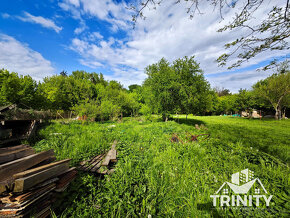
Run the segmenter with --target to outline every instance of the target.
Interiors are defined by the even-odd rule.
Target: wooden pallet
[[[113,172],[113,171],[109,169],[110,162],[111,163],[116,163],[117,161],[117,152],[116,147],[117,141],[115,140],[112,145],[111,149],[107,152],[100,154],[94,157],[89,160],[83,161],[80,163],[80,167],[78,169],[82,171],[95,173],[104,174],[108,174]]]

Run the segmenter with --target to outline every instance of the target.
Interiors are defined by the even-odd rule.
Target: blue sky
[[[174,5],[174,0],[165,2],[155,10],[147,7],[144,11],[147,18],[143,20],[139,19],[134,30],[131,21],[132,12],[125,8],[131,3],[136,4],[136,1],[90,0],[48,0],[44,1],[30,0],[2,0],[0,10],[0,67],[25,75],[29,74],[35,79],[40,80],[47,76],[57,74],[63,70],[69,73],[74,70],[85,70],[89,72],[102,72],[106,79],[112,79],[120,81],[125,87],[135,83],[141,84],[146,77],[143,69],[148,65],[156,62],[163,57],[171,61],[177,58],[194,55],[204,71],[207,78],[213,86],[225,87],[236,93],[240,88],[250,88],[254,82],[267,76],[273,72],[257,72],[256,69],[266,64],[274,58],[286,56],[288,51],[272,52],[267,52],[246,63],[238,69],[231,71],[217,66],[215,59],[221,54],[225,52],[223,45],[245,33],[241,31],[237,31],[222,33],[215,32],[218,28],[229,22],[235,11],[226,11],[224,15],[225,20],[221,20],[217,11],[208,10],[207,5],[201,5],[201,9],[208,12],[190,19],[186,13],[186,3]],[[270,7],[269,4],[264,6],[258,11],[256,16],[260,18],[266,15]]]

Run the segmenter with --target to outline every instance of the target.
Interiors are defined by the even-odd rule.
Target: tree
[[[180,85],[178,82],[178,77],[171,66],[169,62],[163,58],[157,63],[150,65],[144,69],[148,77],[144,82],[144,86],[146,87],[147,93],[149,92],[153,93],[150,96],[149,102],[147,101],[152,110],[162,114],[163,120],[167,121],[170,114],[175,112],[177,108],[178,94],[180,89]]]
[[[247,111],[253,109],[254,101],[253,93],[244,89],[240,89],[238,94],[236,94],[235,103],[236,107],[240,112],[245,110]]]
[[[214,90],[217,94],[219,97],[227,95],[230,95],[231,94],[229,89],[225,89],[224,87],[220,88],[221,87],[215,87]]]
[[[253,87],[255,93],[262,98],[270,102],[272,106],[275,110],[276,111],[275,115],[275,119],[281,119],[282,102],[283,103],[289,103],[288,98],[289,98],[290,90],[290,71],[279,73],[274,74],[263,80],[258,81]],[[285,108],[285,106],[289,107],[289,105],[284,105]]]
[[[37,108],[37,103],[36,98],[38,85],[36,81],[34,80],[29,76],[20,76],[16,73],[12,72],[13,73],[10,73],[6,70],[2,69],[1,71],[0,69],[0,105],[11,104],[16,104],[20,107],[31,108]]]
[[[178,77],[179,87],[180,87],[179,92],[178,98],[176,103],[178,103],[182,113],[186,113],[186,118],[189,113],[198,114],[205,112],[208,108],[210,100],[209,99],[209,91],[210,91],[208,82],[204,78],[203,72],[200,68],[199,64],[195,61],[193,56],[189,58],[186,56],[183,58],[177,59],[173,64],[173,68]]]
[[[237,61],[227,68],[239,67],[238,66],[259,54],[268,50],[285,50],[289,49],[288,40],[290,33],[290,11],[289,9],[290,5],[289,0],[284,1],[280,0],[274,1],[277,3],[269,10],[267,19],[259,21],[259,17],[254,17],[259,9],[264,7],[268,7],[269,2],[265,0],[237,0],[233,1],[221,0],[208,0],[207,3],[215,9],[219,10],[220,15],[222,20],[224,12],[234,8],[238,9],[238,11],[233,19],[229,24],[218,30],[219,33],[224,31],[238,29],[238,30],[245,29],[245,34],[233,41],[226,44],[225,48],[229,49],[229,52],[221,55],[217,60],[221,66],[226,65],[230,57],[237,58]],[[135,24],[138,17],[145,18],[143,12],[144,8],[152,6],[155,8],[162,3],[162,0],[143,0],[140,5],[132,5],[130,9],[134,11],[133,20]],[[199,5],[205,1],[195,0],[183,0],[191,3],[189,8],[186,9],[191,19],[197,13],[202,14]],[[179,4],[182,0],[178,0],[174,2]],[[271,64],[275,63],[274,60]]]
[[[178,59],[171,64],[163,58],[156,64],[150,65],[144,70],[148,76],[143,85],[146,97],[145,102],[151,107],[151,111],[161,113],[164,120],[167,120],[170,114],[179,112],[187,114],[191,113],[196,114],[203,114],[212,107],[211,96],[209,83],[205,79],[203,73],[198,64],[194,59],[194,56],[190,57],[186,57]]]

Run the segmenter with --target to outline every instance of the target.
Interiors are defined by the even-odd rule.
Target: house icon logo
[[[217,202],[221,206],[253,206],[253,204],[258,207],[263,199],[267,207],[268,206],[273,196],[271,195],[267,198],[268,193],[264,186],[259,178],[254,178],[254,172],[248,169],[241,170],[243,171],[232,174],[231,178],[231,182],[224,182],[221,186],[216,192],[215,195],[211,195],[210,197],[213,198],[213,206],[217,206]]]

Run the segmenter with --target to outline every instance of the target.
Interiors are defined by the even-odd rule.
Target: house
[[[246,193],[260,194],[264,193],[267,194],[267,192],[259,178],[254,178],[254,172],[249,170],[250,169],[245,169],[240,172],[239,172],[232,174],[231,182],[224,182],[221,187],[220,187],[216,193],[217,194],[227,195],[231,193],[232,194],[248,194]]]

